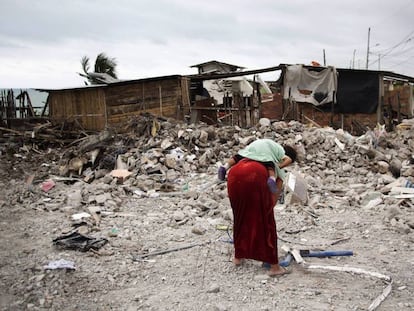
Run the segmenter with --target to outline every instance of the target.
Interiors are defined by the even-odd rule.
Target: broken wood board
[[[400,187],[392,187],[391,190],[390,194],[396,193],[401,194],[414,194],[414,188]]]

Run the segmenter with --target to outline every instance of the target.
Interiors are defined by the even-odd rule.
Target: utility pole
[[[323,49],[323,53],[324,67],[326,67],[326,60],[325,49]]]
[[[380,64],[381,54],[378,54],[378,68],[379,72],[381,69],[380,68]]]
[[[352,65],[352,69],[355,69],[355,57],[356,49],[354,49],[353,54]]]
[[[366,69],[368,70],[369,57],[369,53],[370,37],[370,26],[368,29],[368,38],[367,49],[366,64]]]

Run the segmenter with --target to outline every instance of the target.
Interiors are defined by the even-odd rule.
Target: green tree
[[[84,82],[86,85],[91,84],[103,84],[117,81],[118,77],[117,76],[116,69],[117,63],[115,58],[110,58],[104,53],[99,53],[96,58],[94,67],[94,71],[90,71],[90,60],[88,56],[83,56],[81,60],[81,65],[84,73],[77,73],[88,80]]]

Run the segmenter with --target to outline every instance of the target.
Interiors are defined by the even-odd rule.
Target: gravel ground
[[[352,250],[355,255],[325,258],[305,258],[305,265],[294,262],[289,266],[290,274],[276,278],[268,277],[260,262],[248,260],[240,267],[234,267],[231,262],[233,251],[231,240],[231,212],[226,190],[226,183],[216,183],[215,166],[199,173],[190,173],[174,182],[176,192],[158,192],[158,196],[141,196],[122,184],[97,182],[93,183],[58,181],[53,189],[46,193],[39,190],[39,184],[51,174],[56,155],[29,153],[23,158],[3,152],[0,167],[1,206],[0,247],[0,310],[266,310],[366,310],[392,280],[392,291],[376,310],[413,310],[412,294],[414,290],[413,229],[405,224],[413,224],[414,214],[411,201],[403,200],[396,204],[395,200],[372,206],[362,205],[359,198],[349,196],[349,192],[328,191],[333,185],[323,183],[323,189],[309,188],[310,197],[321,196],[313,206],[290,203],[289,197],[275,208],[279,240],[279,255],[283,259],[286,254],[281,245],[303,250]],[[69,200],[81,192],[84,207],[98,205],[101,211],[99,223],[93,223],[90,218],[85,222],[89,237],[108,239],[108,243],[98,250],[85,252],[59,248],[52,243],[54,239],[73,229],[72,214],[86,210],[72,208]],[[390,278],[384,280],[375,275],[316,269],[310,269],[308,265],[319,265],[354,268],[370,273],[375,272]],[[49,263],[61,259],[74,262],[75,270],[60,269],[48,270],[43,267]],[[356,184],[366,176],[366,171],[355,171],[352,181]],[[91,197],[107,193],[108,197],[97,205]],[[28,187],[24,179],[35,173],[34,188]],[[164,254],[141,257],[158,251],[165,251]]]

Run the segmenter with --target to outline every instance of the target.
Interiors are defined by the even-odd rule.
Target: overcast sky
[[[280,0],[148,0],[0,0],[0,88],[61,88],[82,86],[84,79],[76,73],[81,71],[80,59],[86,54],[94,61],[98,53],[104,52],[118,61],[117,71],[119,79],[136,79],[167,75],[196,73],[196,69],[189,66],[212,60],[216,60],[244,67],[249,70],[275,66],[281,63],[299,64],[309,64],[314,61],[324,64],[323,50],[326,56],[326,64],[340,68],[366,69],[368,30],[370,28],[370,40],[369,69],[375,70],[379,69],[414,76],[414,0],[350,0],[344,1],[320,0],[316,1]],[[264,79],[275,80],[279,75],[279,71],[264,75]]]

